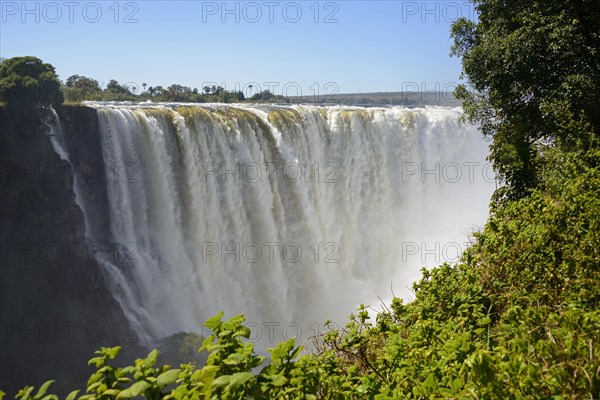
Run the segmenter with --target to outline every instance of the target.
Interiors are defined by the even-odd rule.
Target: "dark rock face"
[[[81,190],[78,194],[82,197],[78,203],[86,205],[89,209],[87,216],[88,220],[87,231],[90,238],[97,242],[110,237],[108,202],[106,188],[107,179],[114,179],[106,176],[105,167],[102,150],[97,111],[88,107],[78,106],[62,107],[59,112],[72,169]],[[100,245],[108,245],[105,243],[96,243]]]
[[[92,370],[86,362],[100,346],[124,345],[124,352],[120,358],[127,362],[144,352],[133,329],[107,287],[100,267],[92,256],[82,211],[76,204],[73,183],[77,167],[91,175],[93,169],[103,170],[96,111],[85,107],[64,107],[60,112],[65,130],[70,135],[75,135],[81,140],[67,140],[72,160],[78,160],[72,167],[58,156],[52,146],[44,120],[47,110],[16,114],[0,107],[0,180],[2,188],[0,200],[0,388],[12,396],[25,385],[38,385],[48,379],[57,379],[52,391],[64,394],[68,389],[83,388]],[[108,228],[108,219],[102,212],[102,205],[107,205],[104,173],[98,173],[84,185],[84,196],[98,205],[89,231],[91,236],[101,237]]]

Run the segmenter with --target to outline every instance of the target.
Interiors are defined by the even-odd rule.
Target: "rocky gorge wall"
[[[47,120],[52,117],[49,110],[37,110],[33,112],[15,112],[0,107],[0,154],[1,158],[0,227],[0,387],[11,396],[26,384],[38,385],[48,379],[57,379],[55,389],[60,393],[70,387],[83,387],[91,369],[81,368],[99,347],[128,343],[124,359],[132,359],[132,353],[140,354],[137,336],[105,284],[105,280],[93,255],[95,248],[86,237],[86,227],[81,209],[77,206],[73,189],[74,169],[58,155],[52,145]],[[98,166],[97,119],[95,111],[84,107],[64,107],[58,110],[61,120],[71,134],[76,135],[80,140],[71,141],[71,151],[80,161],[81,168],[91,171]],[[103,184],[101,175],[87,186],[86,196],[100,196],[94,186]],[[103,229],[103,216],[98,214],[93,229]]]

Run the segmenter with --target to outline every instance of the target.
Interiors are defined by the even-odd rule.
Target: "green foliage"
[[[105,89],[100,96],[100,100],[109,101],[135,101],[136,99],[135,95],[130,88],[126,85],[119,84],[115,79],[111,79],[107,85]]]
[[[65,96],[65,100],[68,102],[79,102],[85,100],[100,100],[102,96],[102,90],[99,84],[96,80],[84,76],[74,75],[68,78],[63,89]]]
[[[598,309],[600,305],[600,275],[598,245],[600,241],[600,173],[598,168],[588,168],[577,156],[554,151],[546,156],[548,160],[553,159],[554,166],[542,174],[545,190],[534,190],[530,196],[497,209],[489,219],[484,235],[477,235],[477,243],[464,254],[479,270],[482,283],[493,297],[497,307],[505,308],[514,305],[552,305],[556,307],[564,307],[574,302],[588,309]],[[588,155],[588,159],[599,158],[600,152],[596,156]]]
[[[600,41],[600,10],[594,0],[582,0],[563,2],[504,0],[473,0],[479,15],[477,24],[462,17],[452,25],[452,54],[462,58],[463,74],[469,84],[457,87],[456,97],[463,100],[466,117],[480,126],[485,134],[494,136],[490,159],[507,186],[497,193],[497,198],[521,198],[538,185],[539,153],[549,145],[559,146],[568,151],[579,150],[583,152],[598,147],[598,137],[600,130]]]
[[[37,106],[59,105],[63,103],[63,95],[60,89],[60,83],[55,72],[54,67],[46,63],[35,57],[28,56],[26,57],[16,57],[2,60],[0,64],[0,102],[5,103],[9,107],[19,110],[24,110],[31,109]]]

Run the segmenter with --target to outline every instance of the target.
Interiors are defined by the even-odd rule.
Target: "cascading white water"
[[[473,127],[459,124],[461,109],[433,108],[366,108],[301,106],[215,105],[137,105],[88,103],[98,111],[110,215],[110,237],[91,239],[119,243],[121,258],[98,255],[117,299],[149,341],[180,331],[196,331],[205,319],[223,309],[227,316],[243,312],[254,329],[265,330],[257,341],[266,343],[274,330],[277,336],[297,335],[304,339],[314,332],[314,325],[328,319],[341,320],[360,303],[376,302],[377,296],[391,297],[390,285],[398,296],[409,297],[408,289],[421,265],[433,266],[457,251],[470,227],[484,222],[493,185],[486,165],[487,145]]]

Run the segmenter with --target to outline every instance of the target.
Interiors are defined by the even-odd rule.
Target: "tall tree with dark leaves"
[[[38,58],[30,56],[16,57],[8,59],[3,59],[0,65],[0,102],[5,103],[9,107],[15,109],[29,109],[39,106],[46,106],[62,104],[64,100],[63,95],[60,89],[60,84],[53,66],[44,62]]]
[[[451,34],[454,40],[452,55],[462,58],[463,76],[467,83],[458,87],[454,95],[463,100],[467,119],[479,125],[484,134],[493,136],[490,159],[506,185],[495,195],[497,199],[522,198],[540,183],[539,168],[544,149],[550,146],[560,146],[563,150],[583,152],[598,147],[598,136],[600,129],[600,6],[595,0],[576,0],[564,2],[506,0],[472,0],[478,12],[477,22],[462,18],[453,23]]]

